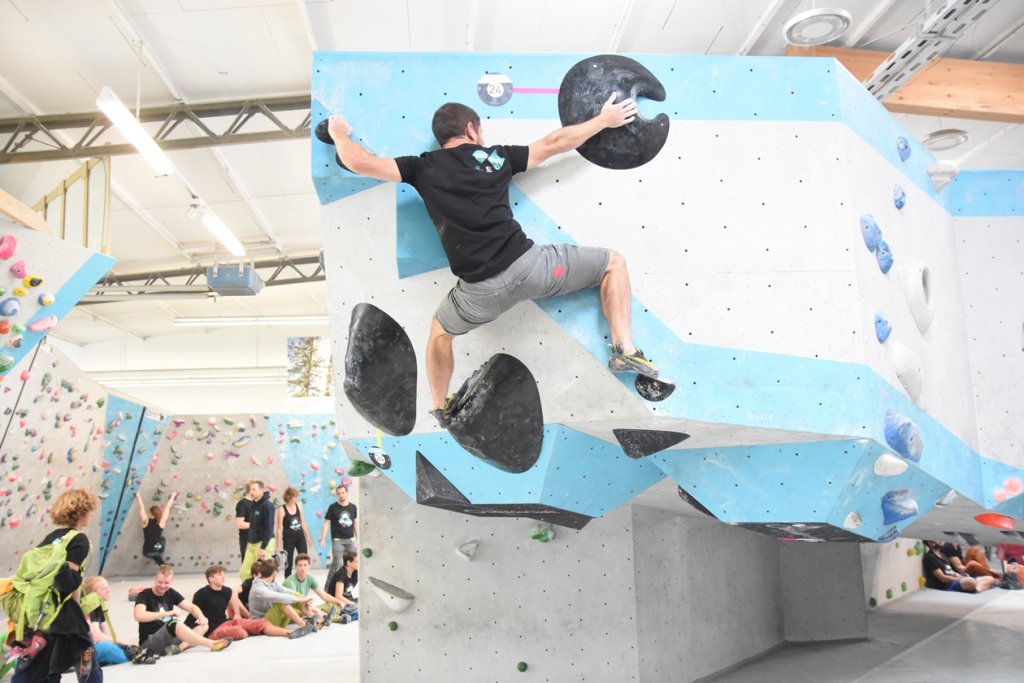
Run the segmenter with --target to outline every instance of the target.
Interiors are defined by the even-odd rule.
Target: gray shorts
[[[495,319],[521,301],[547,298],[597,286],[606,271],[611,255],[609,249],[563,244],[535,245],[501,273],[479,282],[467,283],[460,279],[438,307],[435,316],[443,329],[450,335],[462,335]]]
[[[140,646],[145,648],[158,655],[163,655],[166,649],[172,645],[181,645],[182,641],[175,637],[173,633],[178,622],[175,619],[170,622],[163,624],[159,630],[148,637],[144,643],[140,643]]]

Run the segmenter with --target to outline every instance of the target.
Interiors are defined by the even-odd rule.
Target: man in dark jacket
[[[239,575],[243,581],[252,577],[252,565],[257,559],[262,560],[273,555],[275,548],[275,509],[270,497],[270,493],[266,491],[263,482],[258,480],[249,480],[246,487],[248,497],[254,501],[249,516],[248,544]]]

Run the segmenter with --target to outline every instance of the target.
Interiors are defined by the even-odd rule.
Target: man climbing
[[[547,298],[598,285],[603,313],[608,322],[611,338],[610,369],[616,372],[633,371],[656,379],[658,370],[631,341],[631,287],[624,257],[609,249],[562,244],[536,245],[527,237],[511,212],[508,190],[513,175],[535,167],[552,156],[575,149],[600,131],[629,124],[637,115],[637,104],[630,98],[616,104],[614,93],[596,116],[582,123],[559,128],[528,146],[486,145],[478,113],[460,103],[444,103],[433,115],[432,130],[441,148],[420,155],[391,158],[375,156],[348,137],[352,129],[343,115],[330,116],[328,129],[342,164],[353,172],[382,180],[408,183],[417,189],[438,232],[452,271],[459,279],[435,312],[427,345],[426,364],[434,417],[444,429],[452,422],[453,396],[447,395],[454,366],[453,339],[491,321],[520,301]]]

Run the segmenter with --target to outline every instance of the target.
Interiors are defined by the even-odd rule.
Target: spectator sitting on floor
[[[250,618],[250,613],[241,603],[234,589],[224,585],[225,575],[225,568],[216,564],[207,568],[205,572],[207,586],[196,591],[192,600],[209,622],[210,639],[229,638],[236,640],[244,639],[251,635],[263,635],[279,637],[298,638],[313,632],[312,626],[303,626],[290,631],[272,624],[267,619],[257,618]],[[195,618],[190,615],[185,624],[191,627],[195,625]]]
[[[139,624],[139,642],[141,647],[158,655],[176,654],[193,645],[201,645],[213,651],[221,651],[233,642],[227,638],[214,641],[204,636],[208,627],[207,619],[199,609],[171,587],[174,575],[173,568],[168,565],[158,567],[153,586],[142,591],[135,597],[134,618]],[[177,619],[176,607],[189,611],[196,619],[197,625],[192,629]]]
[[[285,579],[283,586],[303,596],[309,596],[311,592],[325,602],[318,607],[322,610],[325,604],[330,604],[331,608],[328,612],[328,621],[332,620],[335,613],[341,609],[343,603],[337,598],[320,588],[318,581],[309,571],[311,559],[308,554],[301,553],[296,556],[294,562],[294,573]]]
[[[937,541],[924,541],[929,550],[924,554],[922,561],[926,587],[947,591],[956,591],[968,593],[982,592],[991,588],[996,581],[990,576],[972,577],[955,572],[947,557],[942,553],[942,547]]]
[[[358,571],[359,563],[358,554],[350,549],[343,552],[341,568],[329,578],[326,588],[327,592],[335,597],[341,603],[343,612],[339,620],[344,623],[358,619],[358,600],[352,592],[358,582]]]
[[[130,661],[140,664],[154,664],[157,657],[147,651],[143,651],[137,646],[118,640],[106,606],[110,599],[110,589],[107,580],[100,576],[92,576],[83,581],[83,593],[81,599],[81,606],[89,622],[98,662],[102,666],[122,664]]]
[[[252,618],[265,618],[275,625],[283,627],[290,622],[300,626],[306,626],[305,616],[314,624],[314,630],[318,630],[325,625],[325,615],[312,607],[313,598],[309,596],[302,596],[285,588],[275,580],[277,575],[277,562],[272,559],[265,559],[259,566],[259,574],[254,578],[249,598],[249,611]]]
[[[992,571],[989,566],[983,550],[978,546],[970,546],[964,551],[958,544],[946,543],[943,547],[943,554],[947,554],[947,550],[951,545],[954,555],[947,555],[954,570],[974,577],[985,576],[990,576],[998,580],[1001,576],[996,572]]]

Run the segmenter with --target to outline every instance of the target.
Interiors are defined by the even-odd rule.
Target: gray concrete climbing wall
[[[785,640],[792,642],[867,638],[867,609],[863,599],[864,587],[859,543],[782,543],[779,549],[779,567]]]
[[[634,568],[634,521],[628,507],[622,507],[578,532],[557,527],[555,539],[543,544],[529,536],[536,522],[525,519],[480,519],[417,505],[386,477],[364,479],[359,503],[362,516],[363,547],[372,551],[372,557],[360,559],[361,661],[363,683],[390,683],[401,680],[468,682],[538,680],[560,682],[639,681],[637,636],[638,620]],[[415,595],[410,608],[394,614],[370,588],[369,577],[381,579]],[[458,548],[473,540],[480,542],[472,561],[459,555]],[[526,677],[516,669],[519,661],[528,664]],[[398,630],[389,631],[388,623],[395,622]]]
[[[637,644],[640,654],[638,681],[680,682],[702,678],[759,654],[781,642],[783,630],[778,541],[750,531],[728,526],[707,518],[682,517],[674,513],[638,505],[632,505],[636,608],[638,613]]]

